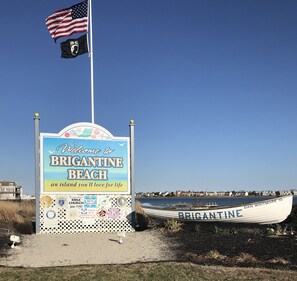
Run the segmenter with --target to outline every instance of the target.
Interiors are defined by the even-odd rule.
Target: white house
[[[1,180],[0,183],[0,200],[12,200],[21,199],[22,187],[15,182],[11,181]]]

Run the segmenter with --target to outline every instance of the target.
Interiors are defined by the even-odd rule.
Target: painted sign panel
[[[129,193],[129,143],[127,138],[108,140],[79,139],[75,138],[64,138],[47,136],[43,136],[42,141],[42,182],[43,192],[87,192],[91,193],[98,192],[110,192]],[[87,198],[83,203],[88,208],[92,208],[95,203],[90,201],[95,198]]]

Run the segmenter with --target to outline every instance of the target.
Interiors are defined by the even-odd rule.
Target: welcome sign
[[[117,193],[130,194],[130,181],[129,138],[125,137],[114,137],[105,129],[97,125],[90,126],[90,123],[78,123],[66,128],[58,134],[41,134],[41,166],[41,193],[51,192],[58,193],[72,192],[77,193]]]
[[[85,139],[63,138],[43,136],[43,141],[43,192],[120,192],[122,193],[129,192],[129,164],[128,159],[129,147],[129,143],[126,139],[114,140],[99,140]]]
[[[130,137],[115,137],[106,129],[96,124],[90,123],[76,123],[65,128],[57,134],[43,133],[39,135],[40,148],[36,151],[40,151],[40,185],[36,193],[39,204],[37,206],[37,233],[66,233],[134,231],[133,225],[134,221],[133,216],[135,200],[132,189],[131,176],[131,150],[132,143]],[[132,127],[135,123],[130,124],[130,136]]]

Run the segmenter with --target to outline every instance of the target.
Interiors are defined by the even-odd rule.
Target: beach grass
[[[20,223],[24,221],[25,217],[31,217],[35,216],[35,202],[31,201],[1,201],[0,204],[0,220],[7,222],[13,221],[14,222],[18,222]]]
[[[35,218],[35,201],[31,200],[26,201],[0,201],[0,222],[11,231],[17,230],[19,232],[25,234],[31,234],[33,231],[32,222]]]
[[[285,281],[290,280],[297,280],[297,271],[278,270],[255,268],[236,268],[217,266],[203,266],[190,263],[164,262],[160,263],[140,263],[125,265],[89,265],[62,267],[34,268],[22,268],[0,267],[0,280],[5,281],[20,280],[24,281],[51,280],[70,280],[72,281],[107,280],[111,281],[116,280],[126,281],[124,280],[149,280],[154,281],[165,280],[181,280],[185,281],[190,280],[215,280],[219,281],[232,280],[280,280]]]
[[[137,222],[138,228],[139,230],[143,230],[147,228],[149,223],[149,218],[145,215],[140,202],[138,201],[136,201],[135,204],[135,210]]]

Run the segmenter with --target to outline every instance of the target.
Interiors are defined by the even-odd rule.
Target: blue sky
[[[94,79],[95,95],[95,123],[104,127],[115,136],[129,136],[129,119],[135,119],[135,177],[136,191],[182,190],[241,190],[285,189],[297,187],[297,109],[297,1],[280,0],[112,0],[93,0]],[[0,72],[1,82],[1,109],[0,114],[1,134],[0,179],[17,181],[29,195],[34,193],[34,113],[39,112],[41,118],[40,131],[46,133],[57,133],[68,125],[79,122],[91,122],[90,73],[90,61],[86,54],[73,59],[61,59],[59,43],[69,38],[62,38],[55,44],[45,26],[45,18],[57,10],[81,2],[70,0],[32,0],[28,1],[1,1],[2,53]],[[76,33],[71,38],[79,37]]]

